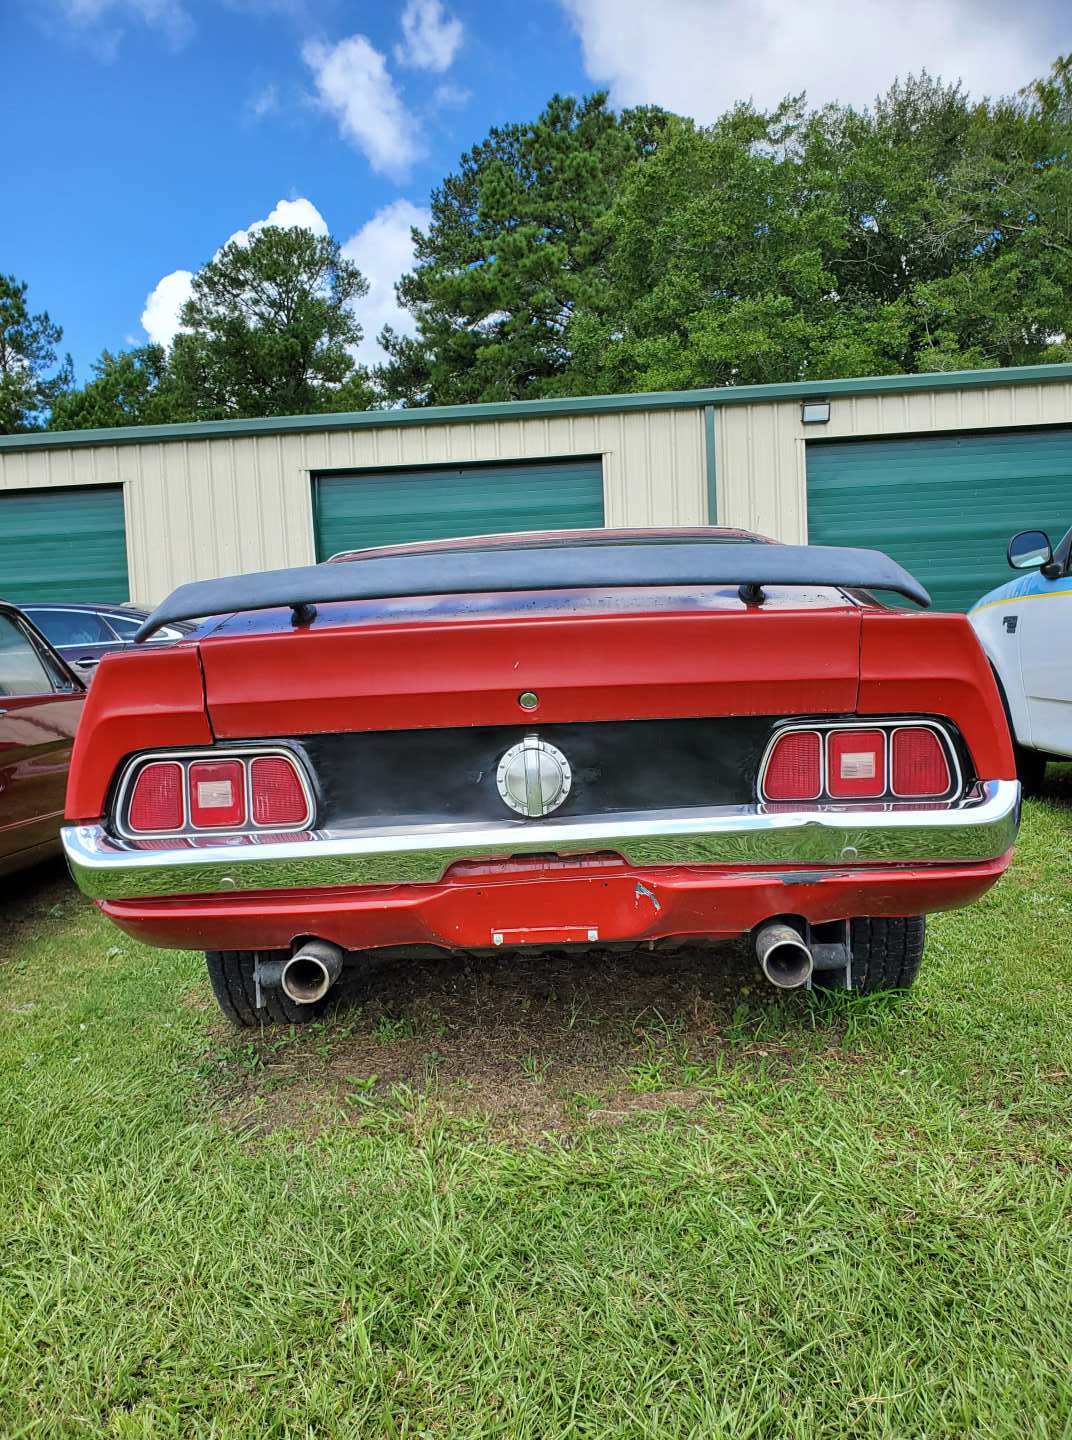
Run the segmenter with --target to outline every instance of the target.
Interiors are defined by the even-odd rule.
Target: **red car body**
[[[43,636],[16,607],[0,602],[0,876],[10,874],[56,854],[59,850],[65,791],[74,735],[84,699],[83,686]]]
[[[1009,733],[994,677],[965,617],[896,609],[855,588],[767,584],[760,595],[714,583],[409,596],[321,603],[315,619],[293,624],[286,610],[264,609],[209,623],[180,644],[103,660],[86,705],[68,788],[66,846],[76,880],[120,927],[147,943],[253,959],[256,999],[310,939],[347,958],[370,950],[538,948],[724,939],[787,921],[810,950],[839,943],[849,985],[847,923],[859,917],[911,917],[971,902],[1008,866],[1020,800]],[[310,808],[291,829],[256,824],[251,760],[258,755],[296,765]],[[181,828],[140,836],[125,823],[145,765],[167,763],[186,796]],[[844,792],[782,802],[762,790],[779,742],[792,733],[823,769],[819,785]],[[945,759],[946,791],[912,799],[894,793],[898,732],[926,733],[921,750]],[[245,805],[242,821],[222,830],[192,824],[196,788],[202,799]],[[663,533],[629,532],[621,543],[656,545]],[[702,531],[703,540],[743,542],[741,532]],[[834,751],[850,757],[844,779],[833,780]],[[511,537],[468,543],[486,550],[519,542]],[[399,553],[442,555],[450,544]],[[225,789],[233,772],[246,797]],[[507,800],[512,775],[522,794]]]

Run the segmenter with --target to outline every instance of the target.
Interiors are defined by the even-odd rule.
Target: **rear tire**
[[[1017,773],[1025,797],[1035,797],[1042,791],[1047,763],[1045,756],[1038,751],[1026,748],[1016,744],[1014,748]]]
[[[303,1024],[315,1019],[323,1010],[326,1000],[310,1004],[297,1004],[291,1001],[279,987],[261,986],[261,1008],[257,1008],[255,967],[258,956],[262,963],[288,958],[289,951],[205,952],[209,979],[216,999],[224,1015],[236,1026],[251,1028],[269,1023],[282,1024]]]
[[[924,951],[926,916],[879,918],[857,917],[850,921],[852,990],[862,994],[884,991],[903,991],[911,987],[918,974]]]

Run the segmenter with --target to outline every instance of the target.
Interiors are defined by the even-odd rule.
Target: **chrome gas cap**
[[[497,781],[499,792],[506,804],[521,814],[533,818],[542,817],[559,808],[569,794],[572,781],[569,763],[562,752],[535,734],[529,734],[519,743],[509,748],[502,756],[497,769]]]

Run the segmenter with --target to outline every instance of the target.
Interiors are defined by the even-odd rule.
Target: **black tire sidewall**
[[[211,987],[222,1012],[235,1025],[242,1028],[254,1028],[269,1024],[305,1024],[316,1019],[325,1008],[326,999],[307,1005],[293,1003],[279,987],[261,987],[261,1006],[257,1007],[256,967],[258,958],[262,963],[283,958],[290,952],[268,951],[243,951],[239,952],[206,952],[206,964]]]

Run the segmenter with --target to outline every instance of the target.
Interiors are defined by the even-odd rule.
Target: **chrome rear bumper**
[[[116,839],[99,825],[65,827],[62,841],[72,873],[81,891],[97,899],[124,899],[356,885],[420,884],[439,881],[453,863],[545,854],[563,857],[613,851],[635,866],[698,865],[827,865],[981,862],[998,858],[1012,847],[1019,823],[1020,787],[1016,781],[980,781],[961,801],[931,805],[898,803],[866,808],[831,804],[781,810],[761,806],[614,815],[576,819],[382,828],[350,832],[307,831],[291,835],[184,837],[140,843]]]

